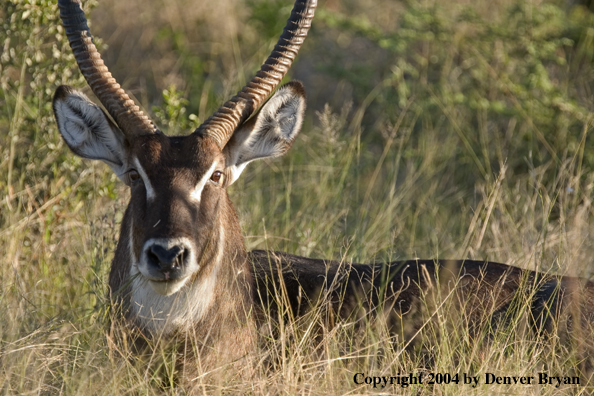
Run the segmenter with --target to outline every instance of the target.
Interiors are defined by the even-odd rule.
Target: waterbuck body
[[[594,282],[574,277],[545,274],[499,263],[473,260],[413,260],[371,264],[364,264],[307,258],[279,252],[253,251],[248,254],[253,265],[256,284],[254,300],[263,304],[265,311],[278,313],[280,304],[288,304],[292,315],[299,318],[321,302],[327,305],[333,316],[340,320],[354,322],[370,314],[381,317],[390,332],[412,337],[428,318],[419,312],[430,308],[429,316],[448,305],[458,313],[458,324],[470,332],[470,336],[483,336],[485,327],[494,328],[521,315],[525,316],[530,327],[538,333],[549,332],[562,328],[564,335],[570,335],[572,328],[589,329],[594,320]],[[561,317],[566,321],[560,325],[556,322]],[[430,307],[433,302],[440,306]]]
[[[308,31],[316,5],[315,1],[298,0],[277,45],[256,76],[236,95],[192,133],[186,136],[167,136],[157,129],[113,79],[93,44],[80,3],[75,0],[59,0],[61,18],[79,66],[94,93],[104,106],[108,115],[80,92],[66,86],[57,88],[53,103],[56,119],[63,138],[74,153],[85,158],[102,160],[130,187],[131,197],[121,225],[120,236],[109,276],[110,291],[115,305],[120,308],[125,323],[147,339],[192,338],[195,352],[203,364],[214,365],[218,362],[239,361],[250,353],[256,346],[255,323],[264,311],[276,312],[282,302],[274,290],[282,290],[293,315],[302,315],[322,299],[328,299],[333,316],[346,320],[364,316],[372,312],[385,318],[390,329],[412,317],[426,290],[446,290],[446,297],[457,297],[470,327],[484,320],[485,314],[494,319],[508,314],[519,294],[526,299],[531,323],[539,329],[548,326],[565,309],[577,312],[582,320],[591,321],[594,303],[594,283],[580,279],[549,276],[500,264],[475,261],[419,260],[369,265],[311,259],[282,253],[258,251],[246,253],[237,216],[226,191],[250,161],[282,155],[289,149],[300,129],[305,108],[305,94],[302,84],[294,82],[282,86],[267,100],[288,70]]]

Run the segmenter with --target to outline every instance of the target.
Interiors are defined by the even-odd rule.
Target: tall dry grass
[[[247,249],[264,248],[311,256],[368,262],[415,258],[463,258],[486,259],[537,270],[591,277],[594,252],[592,237],[593,155],[590,139],[593,82],[591,16],[585,9],[552,2],[405,2],[356,0],[341,2],[321,2],[314,28],[291,74],[305,82],[309,97],[308,119],[298,140],[285,158],[253,164],[229,191],[240,215]],[[3,0],[1,10],[3,46],[0,67],[0,280],[0,392],[7,395],[22,394],[185,394],[184,386],[172,384],[174,357],[165,349],[154,356],[164,366],[157,370],[113,342],[106,278],[128,192],[103,164],[82,161],[70,154],[57,133],[49,105],[53,90],[60,82],[84,87],[62,33],[52,1]],[[263,362],[254,378],[207,383],[199,377],[193,382],[202,393],[299,394],[591,394],[592,372],[582,364],[580,344],[544,338],[523,329],[520,316],[495,332],[483,328],[482,337],[471,338],[458,324],[462,322],[445,295],[443,301],[427,301],[423,327],[414,338],[389,334],[379,321],[353,331],[352,324],[321,328],[314,338],[308,325],[325,322],[322,308],[300,322],[261,328],[263,342],[255,357]],[[206,116],[242,84],[270,49],[290,6],[280,1],[221,2],[155,1],[104,1],[97,3],[91,14],[93,31],[114,74],[156,118],[159,124],[181,129]],[[353,375],[390,376],[429,373],[481,375],[481,383],[476,389],[464,384],[393,386],[381,389],[354,381]],[[580,385],[486,385],[486,373],[502,376],[538,376],[539,372],[580,378]]]

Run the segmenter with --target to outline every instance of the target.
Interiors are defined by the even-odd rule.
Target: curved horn
[[[306,37],[317,6],[317,0],[297,0],[285,27],[276,45],[270,55],[254,78],[236,95],[224,104],[195,131],[203,133],[213,138],[222,150],[237,127],[247,119],[268,97],[278,85],[289,69]]]
[[[80,0],[59,0],[60,16],[71,47],[80,70],[93,92],[101,102],[125,135],[130,136],[139,134],[154,133],[156,129],[150,120],[129,97],[112,76],[93,43],[92,38]]]

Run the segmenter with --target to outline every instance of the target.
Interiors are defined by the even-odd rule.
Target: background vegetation
[[[493,260],[527,268],[591,278],[594,272],[593,208],[594,150],[591,138],[594,78],[594,16],[584,4],[554,0],[449,1],[321,0],[313,28],[289,77],[303,81],[308,92],[307,119],[298,141],[284,158],[252,165],[229,191],[241,217],[247,247],[275,249],[303,255],[366,262],[418,258],[468,258]],[[70,153],[59,136],[50,107],[54,88],[66,83],[88,91],[77,70],[52,0],[0,0],[0,291],[0,394],[178,394],[184,389],[156,386],[149,371],[137,362],[120,359],[110,339],[107,321],[106,279],[128,191],[103,164],[81,160]],[[208,1],[106,0],[84,3],[91,9],[91,28],[113,74],[169,134],[186,134],[249,79],[273,46],[293,5],[286,0]],[[354,372],[386,375],[424,370],[423,355],[401,351],[408,340],[384,336],[380,327],[365,333],[348,354],[339,348],[343,335],[330,332],[324,339],[325,357],[313,353],[305,333],[281,350],[274,372],[264,370],[248,383],[226,383],[211,391],[232,393],[247,389],[254,394],[327,394],[383,392],[352,383]],[[445,315],[418,336],[424,349],[436,357],[430,366],[436,372],[532,376],[543,370],[553,375],[580,375],[582,387],[480,385],[474,393],[590,394],[592,372],[580,364],[579,348],[503,330],[486,343],[474,343],[451,327]],[[415,394],[457,394],[470,388],[455,384],[382,390]]]

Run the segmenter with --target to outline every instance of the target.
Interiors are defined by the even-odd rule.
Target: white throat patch
[[[206,276],[197,277],[193,276],[175,293],[167,296],[160,294],[150,285],[148,280],[139,271],[137,261],[133,262],[130,268],[130,275],[132,280],[131,289],[131,309],[139,326],[155,334],[162,335],[167,335],[179,330],[186,330],[203,319],[213,304],[216,291],[216,286],[218,275],[222,262],[224,247],[224,234],[223,229],[219,223],[219,243],[217,252],[213,261],[202,266],[211,270]]]

